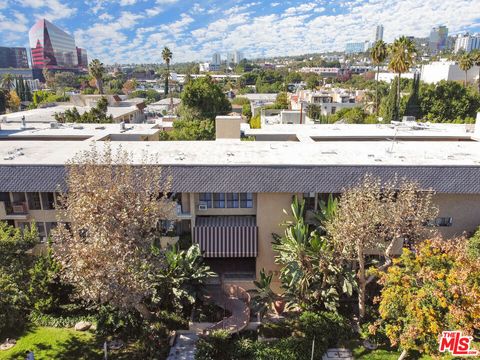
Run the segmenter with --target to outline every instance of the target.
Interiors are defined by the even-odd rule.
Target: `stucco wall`
[[[449,237],[457,235],[462,235],[463,231],[472,232],[476,230],[480,224],[480,194],[436,194],[434,197],[434,201],[439,208],[439,217],[453,217],[453,222],[452,226],[446,227],[438,227],[438,229],[444,237]]]
[[[272,233],[282,234],[284,229],[279,224],[287,220],[288,216],[283,212],[283,208],[289,211],[292,198],[292,194],[288,193],[259,193],[257,196],[257,215],[258,237],[258,255],[256,265],[257,279],[263,267],[266,272],[273,271],[275,275],[274,278],[274,283],[272,287],[273,291],[278,291],[280,284],[278,280],[278,273],[279,267],[274,262],[274,253],[272,249]]]

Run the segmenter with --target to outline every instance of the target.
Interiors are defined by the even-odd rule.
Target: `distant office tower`
[[[0,47],[0,68],[29,68],[29,66],[26,48],[16,47]]]
[[[459,34],[456,39],[454,50],[456,54],[460,51],[464,51],[468,53],[476,49],[480,49],[480,33],[472,35],[468,33],[464,34]]]
[[[376,28],[375,41],[383,40],[384,28],[384,26],[382,25],[378,25]]]
[[[76,47],[78,48],[75,49],[77,50],[78,65],[80,68],[88,68],[88,59],[87,52],[85,49]]]
[[[212,56],[212,60],[211,64],[218,65],[222,64],[221,63],[221,54],[219,53],[214,53]]]
[[[41,69],[45,68],[52,69],[73,69],[78,68],[78,56],[74,38],[70,35],[45,19],[41,19],[29,30],[29,36],[32,58],[32,68],[37,69]]]
[[[354,54],[366,52],[369,48],[370,46],[370,42],[368,41],[364,41],[366,42],[351,43],[347,43],[345,49],[345,53],[350,54]]]
[[[242,60],[244,59],[243,53],[239,51],[235,50],[236,51],[230,52],[227,55],[227,63],[230,64],[237,64]]]
[[[433,27],[430,33],[429,40],[429,48],[432,53],[436,53],[440,51],[445,49],[447,45],[448,32],[448,28],[447,27],[442,25],[443,26]]]

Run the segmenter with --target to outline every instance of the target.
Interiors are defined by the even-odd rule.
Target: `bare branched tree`
[[[107,143],[103,145],[93,144],[90,150],[79,153],[69,162],[67,180],[68,192],[62,196],[62,207],[59,219],[66,219],[67,223],[60,224],[53,233],[56,256],[62,265],[65,280],[74,285],[80,298],[99,304],[109,303],[114,306],[125,309],[136,309],[145,317],[151,316],[143,301],[152,291],[146,277],[152,266],[162,266],[160,257],[152,255],[152,246],[159,237],[158,220],[173,219],[175,205],[167,196],[170,186],[171,179],[157,163],[156,158],[145,153],[136,163],[133,155],[120,147],[113,151],[111,144]]]
[[[366,263],[366,256],[376,254],[383,256],[385,261],[379,270],[386,269],[391,263],[395,248],[400,243],[414,243],[432,236],[435,231],[433,227],[426,226],[428,222],[434,219],[437,215],[438,211],[432,202],[433,191],[422,191],[417,183],[405,180],[400,181],[394,180],[384,183],[380,179],[367,175],[361,184],[345,191],[340,199],[336,213],[326,226],[328,233],[332,236],[336,250],[346,259],[355,261],[359,264],[357,276],[359,297],[358,301],[360,318],[365,318],[366,285],[375,278],[367,278]]]

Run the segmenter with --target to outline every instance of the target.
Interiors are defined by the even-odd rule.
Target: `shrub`
[[[0,336],[12,330],[21,328],[25,321],[27,310],[27,297],[14,280],[12,276],[0,269]]]
[[[137,313],[121,311],[110,306],[101,306],[98,312],[97,323],[97,333],[101,336],[118,336],[121,338],[126,339],[137,338],[141,331],[143,322],[141,316]]]
[[[264,323],[259,326],[259,334],[266,338],[286,338],[291,336],[293,331],[293,326],[291,322],[287,321],[283,321],[276,323],[270,322]]]
[[[346,319],[340,315],[332,312],[324,312],[316,313],[307,311],[302,313],[299,319],[298,329],[304,334],[307,341],[311,343],[311,342],[315,336],[315,354],[321,357],[321,356],[328,347],[336,347],[338,343],[349,339],[352,335],[352,330]]]
[[[292,338],[287,339],[282,339],[278,341],[270,343],[259,343],[255,353],[254,359],[259,360],[292,360],[290,359],[306,360],[310,359],[309,355],[308,346],[303,340]],[[321,355],[317,358],[320,359]]]
[[[257,129],[261,128],[261,118],[259,114],[250,119],[249,123],[251,128],[253,129]]]
[[[251,339],[242,338],[242,339],[237,340],[234,344],[231,358],[238,360],[247,360],[255,358],[255,353],[258,347],[258,343],[255,342]]]
[[[170,330],[188,329],[189,323],[188,325],[188,320],[177,314],[167,311],[163,310],[158,314],[159,320],[162,323]]]
[[[221,360],[230,359],[233,346],[233,342],[231,337],[228,331],[222,330],[218,330],[211,333],[211,334],[199,340],[197,344],[197,349],[195,355],[195,360]]]
[[[29,314],[29,319],[34,325],[48,327],[65,328],[74,327],[77,322],[84,321],[95,322],[96,318],[93,316],[66,316],[49,314],[45,314],[35,310]]]

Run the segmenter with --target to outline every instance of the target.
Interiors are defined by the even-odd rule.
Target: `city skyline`
[[[161,62],[161,48],[168,45],[174,54],[172,62],[197,61],[209,61],[214,52],[226,53],[231,49],[237,49],[250,58],[296,55],[329,51],[342,51],[349,42],[373,41],[376,25],[384,24],[384,39],[388,42],[402,34],[426,38],[433,26],[446,25],[451,33],[480,32],[480,10],[476,1],[470,0],[436,2],[432,0],[384,1],[289,1],[285,2],[245,1],[198,1],[193,4],[172,0],[119,0],[119,7],[111,0],[60,1],[56,0],[41,1],[37,0],[4,0],[0,5],[0,36],[3,40],[0,46],[28,46],[28,29],[42,16],[74,36],[78,46],[87,49],[90,59],[98,58],[105,63],[146,63]],[[431,15],[429,21],[424,21],[427,11]]]

